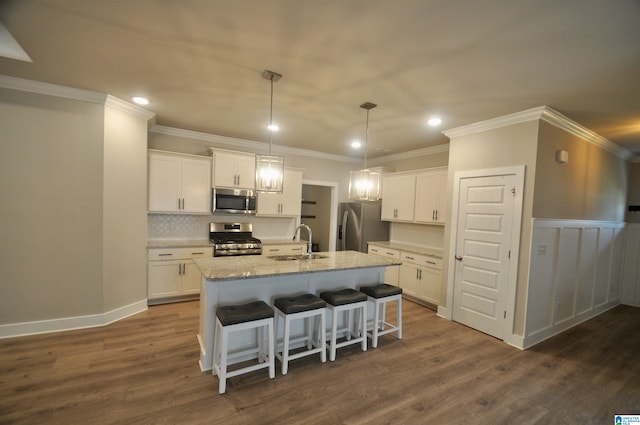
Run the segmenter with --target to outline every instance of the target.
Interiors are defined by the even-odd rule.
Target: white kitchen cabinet
[[[150,212],[193,213],[210,213],[211,191],[210,183],[211,169],[211,158],[201,158],[194,156],[178,155],[155,152],[149,152],[149,174],[148,178],[149,202],[148,207]]]
[[[276,244],[265,244],[263,241],[262,250],[262,255],[268,256],[287,255],[297,255],[307,253],[307,243]]]
[[[444,224],[446,216],[446,196],[447,170],[441,170],[437,171],[420,173],[416,177],[415,202],[415,211],[414,218],[416,223],[439,224]]]
[[[392,249],[370,244],[368,247],[368,254],[376,255],[384,257],[391,258],[399,260],[401,255],[400,251]],[[385,283],[391,284],[395,286],[399,286],[399,279],[400,267],[396,266],[391,266],[386,268],[385,277]]]
[[[416,179],[415,174],[389,174],[382,177],[383,184],[382,188],[381,219],[387,221],[414,222],[414,217],[415,193]]]
[[[218,150],[213,150],[213,160],[214,166],[213,179],[212,183],[214,187],[220,187],[254,189],[255,185],[255,155],[241,152]]]
[[[283,193],[278,193],[258,192],[257,197],[257,216],[300,216],[301,212],[302,192],[302,180],[303,174],[301,170],[289,169],[284,170]]]
[[[442,260],[438,258],[406,252],[402,252],[400,259],[403,263],[400,269],[399,285],[403,290],[404,294],[422,301],[435,305],[439,305],[441,282]]]
[[[171,301],[176,299],[195,298],[199,297],[201,282],[201,273],[193,261],[193,258],[212,257],[212,247],[192,247],[190,248],[157,248],[149,249],[148,254],[148,303],[153,304]]]

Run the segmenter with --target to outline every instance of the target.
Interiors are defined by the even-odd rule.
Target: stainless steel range
[[[213,257],[224,256],[251,255],[260,255],[262,251],[262,245],[260,240],[252,236],[252,223],[210,223],[210,227],[209,238],[214,247],[213,252]]]

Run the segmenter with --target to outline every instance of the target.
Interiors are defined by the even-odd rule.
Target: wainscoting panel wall
[[[534,219],[532,227],[532,241],[525,329],[524,348],[529,347],[599,314],[621,303],[622,276],[625,241],[625,223],[595,221]],[[638,237],[637,252],[640,253],[640,227],[638,227]],[[636,254],[636,282],[638,272]]]
[[[622,303],[630,306],[640,307],[640,224],[628,224],[625,248],[625,255],[623,273]]]

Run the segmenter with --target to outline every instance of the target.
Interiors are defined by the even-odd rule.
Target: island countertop
[[[395,266],[401,265],[400,261],[393,259],[351,251],[339,251],[337,252],[318,252],[313,254],[327,258],[290,260],[280,261],[268,256],[246,256],[199,258],[194,260],[205,279],[213,281],[238,280],[291,274],[310,273],[363,268]]]

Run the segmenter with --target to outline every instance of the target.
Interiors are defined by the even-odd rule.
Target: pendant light
[[[270,99],[269,132],[269,155],[256,154],[255,160],[256,170],[255,183],[256,191],[261,192],[281,193],[283,191],[284,157],[282,156],[272,155],[272,134],[275,129],[272,119],[273,117],[273,84],[279,80],[283,75],[269,70],[262,71],[262,77],[270,81],[271,92]]]
[[[380,199],[381,185],[381,173],[367,168],[367,152],[369,121],[369,116],[370,110],[376,107],[376,103],[366,102],[359,106],[366,110],[366,124],[364,150],[364,169],[350,172],[349,195],[349,199],[364,201],[374,201]]]

